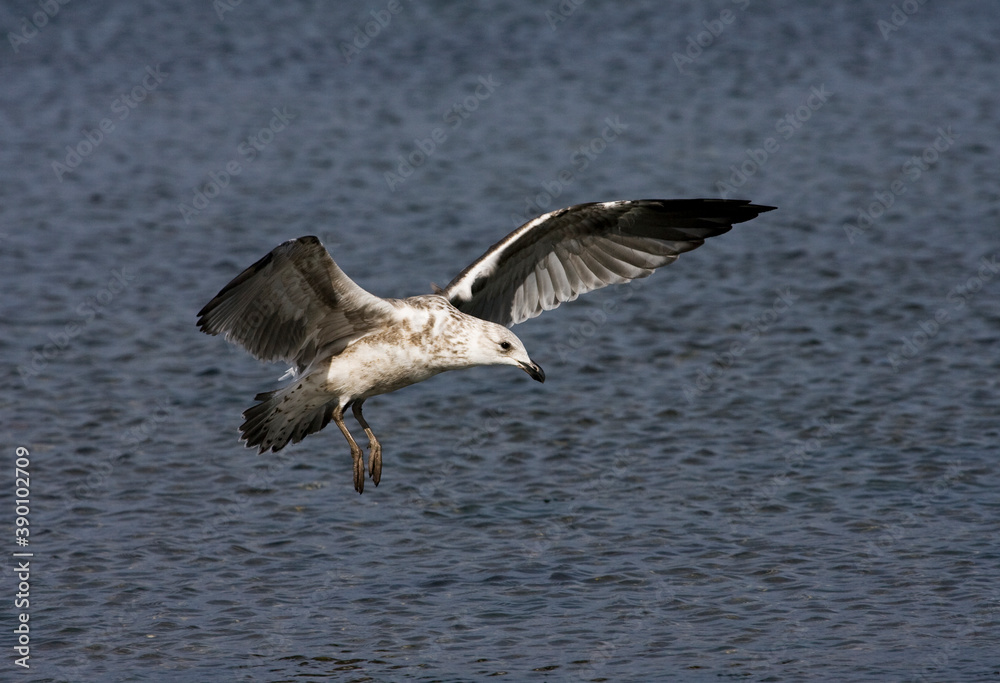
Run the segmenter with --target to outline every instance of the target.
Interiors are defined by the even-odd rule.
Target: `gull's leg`
[[[333,411],[332,417],[335,422],[349,443],[353,460],[354,478],[354,486],[359,494],[363,493],[364,485],[364,468],[361,449],[353,438],[343,420],[343,414],[345,406],[338,405]]]
[[[353,413],[355,417],[364,430],[369,441],[370,452],[368,466],[369,472],[376,487],[379,484],[382,466],[381,455],[381,446],[362,414],[362,406],[365,400],[363,399],[354,403],[352,407]]]

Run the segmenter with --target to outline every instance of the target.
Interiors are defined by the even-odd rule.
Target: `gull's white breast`
[[[470,366],[466,352],[468,345],[456,328],[462,315],[442,299],[431,306],[409,304],[409,300],[401,302],[396,322],[352,342],[339,354],[331,358],[327,375],[330,391],[357,399],[388,393],[425,380],[444,371]],[[413,297],[412,301],[426,300],[433,297]]]

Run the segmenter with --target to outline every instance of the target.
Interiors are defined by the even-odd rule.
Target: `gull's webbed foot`
[[[344,406],[339,406],[332,412],[332,418],[350,445],[351,453],[353,461],[354,483],[354,488],[360,494],[364,492],[365,468],[361,449],[357,444],[344,423],[343,418],[343,412]]]
[[[370,451],[368,464],[370,475],[375,485],[378,486],[380,480],[382,467],[382,451],[380,443],[376,439],[372,438],[370,444]]]
[[[354,488],[359,494],[363,494],[365,479],[365,470],[363,458],[361,450],[356,444],[352,444],[351,452],[353,460],[354,484]]]
[[[353,414],[359,423],[363,428],[369,441],[369,446],[370,450],[368,464],[368,471],[375,485],[378,486],[381,477],[382,461],[381,457],[382,453],[381,446],[364,417],[362,411],[364,400],[361,400],[354,403],[352,407]]]

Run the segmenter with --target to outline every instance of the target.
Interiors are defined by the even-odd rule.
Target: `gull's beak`
[[[519,366],[533,379],[540,382],[544,382],[545,378],[545,374],[541,367],[534,363],[529,363],[519,362]]]

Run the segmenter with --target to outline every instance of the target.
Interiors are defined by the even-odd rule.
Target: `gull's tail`
[[[330,421],[339,400],[324,390],[325,372],[321,370],[311,373],[280,389],[255,395],[255,399],[260,402],[243,412],[245,422],[240,426],[241,437],[247,447],[258,447],[260,453],[279,450],[290,442],[296,443],[306,436],[323,429]]]

